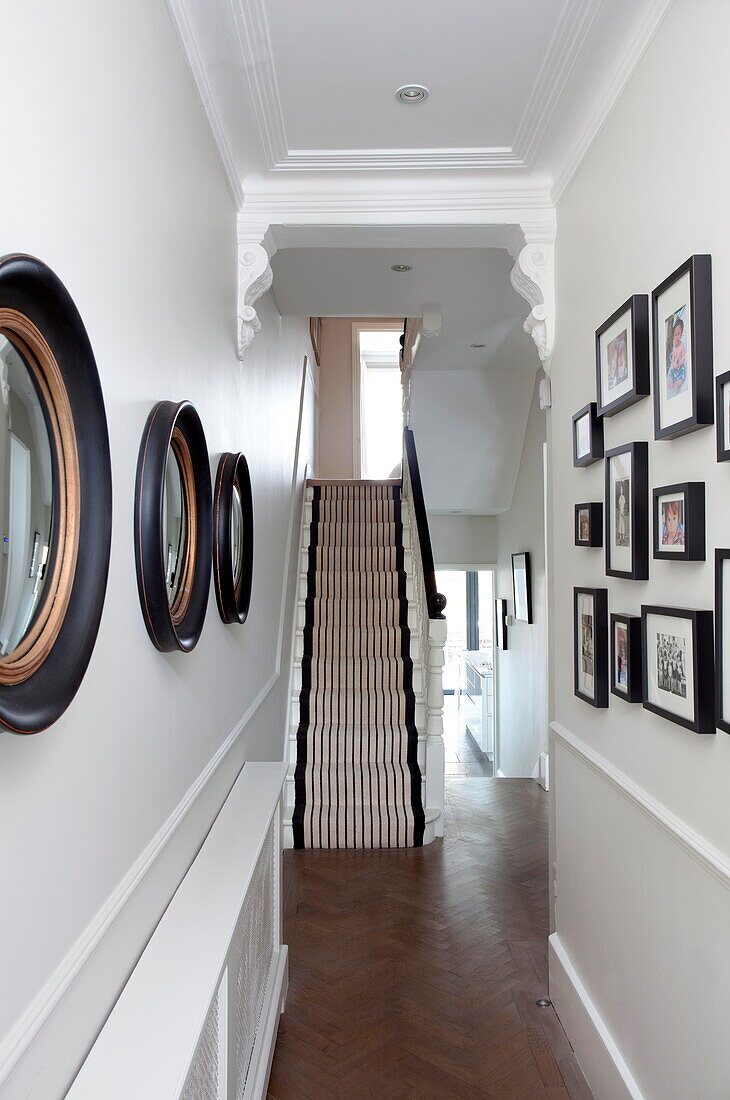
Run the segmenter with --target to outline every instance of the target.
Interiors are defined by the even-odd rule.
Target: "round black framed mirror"
[[[206,613],[210,580],[213,537],[212,530],[212,502],[208,454],[202,423],[194,407],[188,402],[160,401],[150,412],[141,441],[138,461],[135,501],[135,549],[138,587],[143,616],[151,641],[161,651],[191,651],[199,640]]]
[[[0,724],[17,733],[35,733],[57,720],[76,694],[88,665],[99,628],[107,582],[111,533],[111,468],[106,414],[97,368],[86,330],[70,295],[55,274],[39,260],[24,254],[0,258],[0,563]]]
[[[214,578],[216,597],[220,616],[225,623],[244,623],[248,616],[252,588],[254,545],[253,506],[250,476],[247,461],[242,453],[223,453],[220,459],[215,484],[215,517]]]

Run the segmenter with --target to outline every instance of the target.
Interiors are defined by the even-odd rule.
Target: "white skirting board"
[[[596,1100],[645,1100],[572,963],[557,934],[549,936],[549,967],[550,997]]]

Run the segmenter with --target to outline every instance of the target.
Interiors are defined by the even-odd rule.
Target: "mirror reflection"
[[[165,557],[165,577],[169,605],[172,606],[177,598],[184,569],[187,537],[187,508],[182,471],[174,448],[169,446],[166,466],[163,505],[163,549]]]
[[[231,505],[230,520],[230,537],[234,587],[238,588],[242,574],[243,564],[243,512],[238,485],[234,483]]]
[[[42,406],[33,378],[19,350],[4,335],[0,335],[0,529],[2,540],[0,559],[0,656],[6,656],[15,650],[28,632],[41,599],[46,579],[52,532],[53,504],[53,474],[51,444]]]

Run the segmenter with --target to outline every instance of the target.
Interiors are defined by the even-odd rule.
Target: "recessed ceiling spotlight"
[[[412,266],[405,264],[395,264],[391,266],[391,270],[395,272],[401,273],[408,272],[412,270]]]
[[[474,349],[481,349],[487,346],[486,345],[485,343],[473,343],[469,346]]]
[[[429,95],[429,91],[425,86],[414,84],[401,86],[395,93],[397,99],[403,103],[409,104],[422,103]]]

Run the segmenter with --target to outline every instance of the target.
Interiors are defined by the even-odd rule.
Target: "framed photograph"
[[[494,598],[494,640],[496,647],[506,651],[508,647],[507,638],[507,600],[503,598]]]
[[[703,734],[715,732],[713,612],[654,606],[642,606],[642,650],[644,683],[643,704],[645,708],[694,732]]]
[[[603,506],[601,502],[588,502],[575,505],[575,545],[585,547],[601,547],[603,543]]]
[[[625,579],[648,580],[648,443],[634,442],[607,451],[605,459],[605,571],[607,575]]]
[[[713,359],[711,259],[710,255],[696,255],[691,257],[652,292],[654,424],[656,440],[673,438],[713,423]]]
[[[512,564],[514,607],[514,617],[517,620],[532,624],[531,580],[530,563],[530,556],[528,552],[512,554]]]
[[[595,332],[597,390],[597,411],[599,416],[611,416],[649,394],[650,390],[649,316],[648,295],[633,295]]]
[[[575,695],[596,708],[608,708],[608,625],[607,618],[608,596],[607,589],[582,588],[576,587],[574,591],[574,691]]]
[[[611,692],[629,703],[641,703],[643,699],[642,649],[641,642],[641,616],[615,613],[610,618],[611,658]]]
[[[717,462],[730,460],[730,370],[718,376],[715,381],[716,389],[716,407],[715,412],[717,444]]]
[[[573,466],[578,467],[585,467],[603,458],[604,452],[603,421],[598,417],[596,403],[592,402],[572,416],[573,438]]]
[[[725,732],[730,734],[730,549],[715,549],[715,674],[716,726]]]
[[[657,559],[688,561],[704,561],[706,556],[705,543],[705,483],[693,482],[653,488],[653,556]]]

